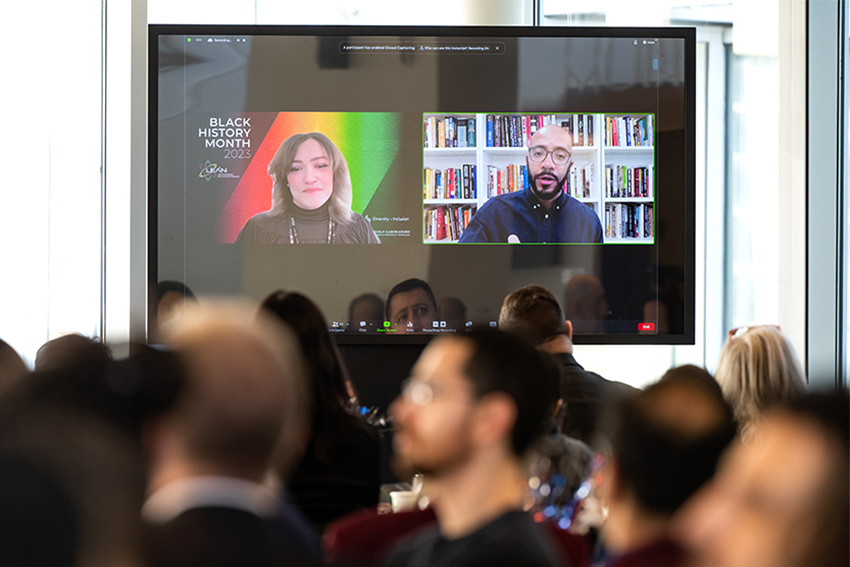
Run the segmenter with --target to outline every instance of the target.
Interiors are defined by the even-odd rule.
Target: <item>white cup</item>
[[[392,491],[390,494],[391,503],[393,512],[397,512],[414,510],[416,506],[418,494],[412,491]]]

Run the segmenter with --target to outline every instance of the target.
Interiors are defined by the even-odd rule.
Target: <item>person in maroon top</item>
[[[616,403],[601,424],[605,459],[598,488],[601,499],[609,513],[601,528],[602,555],[601,563],[607,567],[673,567],[681,564],[683,556],[681,548],[667,536],[673,514],[696,490],[713,476],[719,456],[734,437],[736,431],[730,407],[704,377],[693,375],[706,372],[694,366],[681,371],[672,371],[660,381],[645,390]]]

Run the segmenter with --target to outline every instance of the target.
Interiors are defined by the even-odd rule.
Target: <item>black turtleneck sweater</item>
[[[265,244],[290,244],[290,224],[289,215],[272,215],[269,210],[252,216],[245,224],[236,240],[237,243]],[[305,210],[293,205],[290,212],[295,221],[298,244],[328,243],[328,202],[321,207],[314,210]],[[361,215],[352,212],[351,222],[344,224],[337,223],[334,232],[334,243],[380,243],[371,226]]]

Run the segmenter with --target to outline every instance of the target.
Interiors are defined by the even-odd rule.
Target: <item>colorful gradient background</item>
[[[400,115],[393,113],[372,113],[280,112],[277,116],[254,153],[253,158],[224,207],[220,221],[220,237],[222,243],[233,243],[247,220],[253,215],[270,209],[272,201],[272,179],[267,172],[267,166],[282,142],[293,134],[305,132],[322,132],[335,143],[347,160],[351,177],[353,193],[352,211],[363,214],[388,171],[399,150]]]

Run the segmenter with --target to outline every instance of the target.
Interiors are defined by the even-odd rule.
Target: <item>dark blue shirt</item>
[[[592,209],[563,192],[550,210],[542,205],[529,188],[520,191],[492,197],[476,212],[459,239],[459,243],[507,243],[509,235],[515,235],[521,243],[598,243],[603,241],[603,232],[599,218]]]

